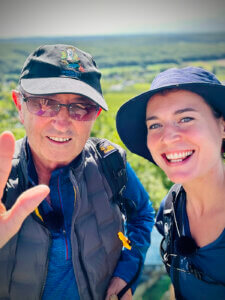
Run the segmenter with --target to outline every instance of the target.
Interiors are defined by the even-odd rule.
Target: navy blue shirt
[[[183,256],[180,256],[179,267],[182,271],[174,270],[179,273],[179,288],[183,299],[198,300],[224,300],[225,298],[225,228],[220,236],[216,240],[205,246],[197,249],[195,253],[187,257]],[[182,213],[182,226],[180,229],[183,235],[191,237],[191,235],[188,218],[186,211],[186,197],[184,197],[183,202],[181,213]],[[207,283],[204,281],[198,279],[193,275],[188,272],[188,266],[191,262],[197,269],[203,272],[204,274],[203,278],[212,283]],[[163,220],[163,211],[165,200],[164,199],[160,207],[157,217],[157,224]],[[171,279],[176,288],[176,281],[174,283],[173,272],[169,272],[171,273]],[[160,233],[163,234],[163,226],[157,227]]]
[[[47,278],[46,280],[45,287],[42,299],[79,299],[78,290],[73,269],[71,248],[70,237],[72,216],[75,198],[73,187],[70,182],[68,168],[66,167],[62,169],[55,170],[52,174],[49,186],[50,188],[51,208],[47,201],[44,201],[41,207],[43,216],[48,219],[49,208],[50,209],[57,213],[57,217],[55,218],[53,213],[53,222],[48,226],[51,232],[52,240],[52,244],[50,250]],[[58,225],[53,223],[58,221]]]

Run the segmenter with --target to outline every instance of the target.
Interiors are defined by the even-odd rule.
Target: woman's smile
[[[185,183],[208,175],[212,171],[217,169],[221,163],[221,144],[223,137],[223,128],[221,120],[215,118],[210,107],[205,102],[201,96],[192,92],[184,90],[173,90],[163,94],[157,94],[152,96],[147,106],[146,115],[146,123],[148,131],[147,138],[147,145],[155,162],[166,174],[173,182]]]
[[[171,164],[175,164],[181,162],[187,161],[187,159],[191,157],[194,153],[194,150],[183,150],[185,151],[180,151],[169,153],[163,153],[162,156],[167,162]]]

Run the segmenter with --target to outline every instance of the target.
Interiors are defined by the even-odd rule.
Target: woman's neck
[[[197,215],[201,215],[210,210],[221,207],[221,208],[225,209],[225,166],[223,163],[220,167],[215,170],[212,170],[207,174],[203,177],[183,185],[185,191],[187,196],[187,207],[191,208]]]

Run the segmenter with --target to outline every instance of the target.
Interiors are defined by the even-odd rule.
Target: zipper
[[[83,272],[85,279],[87,283],[87,287],[90,297],[94,300],[94,297],[91,288],[88,276],[84,263],[82,256],[78,232],[75,225],[75,221],[73,226],[76,237],[78,252],[78,256],[82,272]],[[78,207],[76,213],[75,210],[75,206],[78,206],[79,204],[77,200],[77,196],[79,193],[78,186],[74,175],[72,169],[70,179],[72,184],[74,188],[74,193],[75,197],[74,204],[74,211],[73,220],[75,220],[78,209]],[[72,229],[71,231],[71,237],[72,235]],[[72,261],[73,259],[73,254],[72,256]],[[72,248],[72,244],[71,242],[71,246]],[[78,287],[78,291],[79,293],[79,289]],[[74,261],[73,264],[74,266]],[[75,276],[75,271],[74,274]],[[73,221],[72,222],[73,224]],[[72,239],[71,240],[72,242]],[[75,277],[76,279],[76,276]]]
[[[44,224],[43,219],[39,212],[38,208],[38,206],[32,214],[32,216],[35,220],[38,223],[43,227],[48,236],[49,240],[48,245],[47,256],[45,264],[45,267],[43,279],[41,285],[40,295],[40,299],[42,299],[43,294],[46,282],[47,275],[48,271],[49,259],[50,255],[50,251],[52,244],[52,237],[50,232]],[[36,185],[29,176],[29,179],[34,187]]]
[[[70,259],[69,258],[68,251],[68,242],[65,227],[63,230],[63,234],[65,239],[66,253],[66,260]]]
[[[63,226],[63,235],[65,240],[66,256],[66,260],[70,259],[69,258],[68,247],[68,243],[66,231],[65,221],[64,212],[62,200],[60,189],[60,176],[59,174],[57,182],[58,194],[60,202],[60,204],[63,216],[64,223]]]
[[[34,213],[32,213],[32,216],[35,220],[38,223],[43,227],[49,238],[48,248],[46,261],[45,266],[44,274],[43,279],[41,284],[40,299],[42,299],[43,294],[45,286],[47,276],[49,261],[51,245],[52,245],[52,238],[51,234],[47,228],[43,223],[39,217]]]
[[[50,251],[52,243],[52,237],[49,231],[45,228],[47,232],[49,239],[48,248],[47,257],[45,265],[45,269],[43,278],[41,286],[40,299],[42,299],[43,294],[46,282],[47,275],[48,271],[49,259],[50,255]],[[43,224],[42,226],[44,227]]]

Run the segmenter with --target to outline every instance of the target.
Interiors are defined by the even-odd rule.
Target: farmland
[[[124,102],[138,94],[147,91],[150,87],[151,81],[157,73],[171,67],[181,67],[191,65],[202,67],[215,73],[220,80],[225,82],[225,33],[212,34],[194,34],[146,35],[94,37],[46,38],[32,38],[22,39],[0,40],[0,132],[10,128],[18,139],[25,135],[23,127],[19,124],[17,113],[13,105],[11,98],[11,90],[16,88],[21,68],[25,60],[29,53],[40,45],[44,44],[63,43],[74,45],[81,49],[91,53],[94,57],[102,73],[102,81],[103,93],[109,107],[109,111],[101,113],[97,120],[92,132],[92,136],[103,137],[107,138],[125,147],[120,140],[116,131],[115,120],[116,113],[118,109]],[[171,185],[171,183],[159,169],[145,160],[127,151],[128,159],[138,176],[149,193],[155,209],[158,209],[159,204]]]

